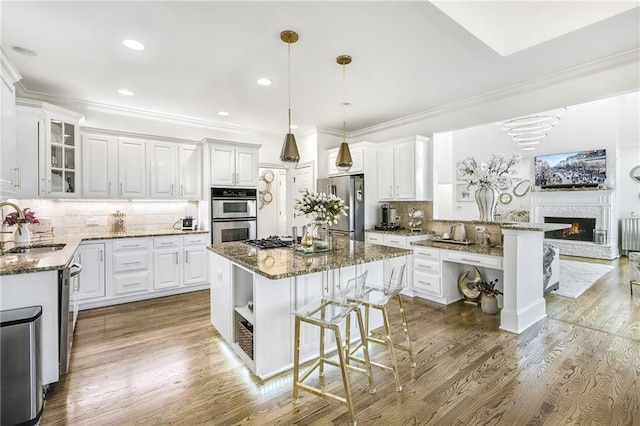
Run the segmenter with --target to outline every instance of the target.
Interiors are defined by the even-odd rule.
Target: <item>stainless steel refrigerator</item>
[[[344,200],[349,207],[348,212],[348,216],[342,216],[337,224],[330,227],[330,232],[336,234],[342,234],[347,236],[352,240],[364,241],[364,213],[365,209],[364,188],[364,174],[356,175],[332,177],[324,179],[318,179],[317,184],[317,192],[332,193]]]

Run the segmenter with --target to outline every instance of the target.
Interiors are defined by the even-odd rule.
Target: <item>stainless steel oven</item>
[[[211,238],[213,244],[224,242],[237,241],[243,241],[249,239],[255,239],[257,234],[256,230],[257,224],[257,189],[211,188],[211,205],[212,227]]]
[[[73,263],[68,267],[58,271],[59,279],[59,374],[63,375],[67,374],[69,365],[73,337],[78,310],[77,295],[79,288],[79,275],[82,270],[82,266],[77,263]]]

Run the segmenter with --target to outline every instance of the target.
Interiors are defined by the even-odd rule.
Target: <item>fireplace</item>
[[[545,233],[545,238],[563,240],[593,242],[593,234],[596,224],[596,218],[580,218],[544,216],[544,223],[570,224],[570,228],[553,231],[549,231]]]

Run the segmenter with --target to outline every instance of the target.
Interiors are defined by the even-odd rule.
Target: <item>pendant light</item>
[[[347,55],[340,55],[336,60],[338,64],[342,65],[343,71],[343,101],[341,105],[343,108],[343,141],[340,145],[336,160],[336,168],[341,171],[346,171],[351,168],[353,162],[349,147],[346,141],[346,107],[351,105],[346,100],[346,65],[350,64],[352,60],[351,56]]]
[[[286,30],[281,32],[280,36],[281,40],[288,44],[288,126],[288,132],[285,136],[280,156],[280,159],[284,164],[286,168],[292,167],[295,168],[300,159],[299,153],[294,135],[291,131],[291,71],[290,50],[291,44],[296,42],[299,38],[297,33],[291,30]]]

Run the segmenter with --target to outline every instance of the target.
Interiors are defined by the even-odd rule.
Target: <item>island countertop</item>
[[[208,246],[209,250],[251,271],[270,279],[279,279],[336,269],[363,263],[367,263],[411,254],[413,250],[385,246],[349,240],[341,238],[335,238],[336,249],[320,253],[306,254],[295,252],[290,248],[258,249],[240,242],[231,242],[216,244]]]

